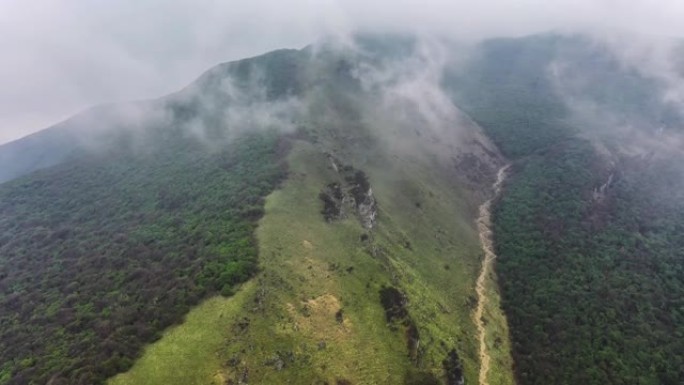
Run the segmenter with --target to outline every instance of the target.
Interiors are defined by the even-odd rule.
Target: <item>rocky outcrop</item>
[[[383,287],[380,291],[380,299],[385,312],[387,323],[391,330],[403,329],[405,335],[409,357],[413,363],[417,365],[421,359],[420,338],[420,334],[415,322],[408,312],[408,299],[404,293],[395,287]]]
[[[606,181],[600,186],[594,189],[592,195],[594,201],[598,202],[602,202],[604,199],[606,195],[606,191],[611,185],[613,181],[614,176],[614,172],[611,172],[608,177]]]
[[[459,357],[455,349],[452,349],[447,355],[447,356],[443,361],[443,367],[446,374],[446,385],[464,385],[465,381],[463,374],[463,370],[461,362]]]
[[[375,225],[377,214],[377,204],[371,187],[365,174],[358,169],[353,175],[345,177],[346,181],[350,184],[351,188],[350,191],[352,195],[356,209],[356,212],[363,226],[368,230],[372,229]]]
[[[377,203],[372,188],[366,175],[364,172],[348,165],[343,165],[335,158],[331,155],[328,155],[333,169],[340,177],[338,182],[334,182],[329,184],[320,192],[319,197],[323,204],[321,212],[326,221],[330,222],[346,218],[351,215],[355,215],[366,230],[370,230],[375,226],[377,218]]]

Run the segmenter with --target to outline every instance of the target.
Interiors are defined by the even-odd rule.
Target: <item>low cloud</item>
[[[283,47],[299,48],[324,35],[345,36],[356,30],[429,34],[467,40],[496,36],[515,36],[549,30],[577,30],[595,33],[607,30],[629,30],[648,35],[684,36],[684,3],[675,0],[661,1],[657,5],[645,0],[565,0],[551,2],[539,0],[471,2],[438,0],[314,1],[309,0],[230,2],[175,0],[120,1],[115,4],[101,0],[75,0],[71,2],[27,0],[7,0],[0,3],[0,48],[3,53],[0,75],[0,143],[11,140],[54,123],[91,105],[157,97],[174,91],[191,82],[198,74],[217,63],[241,58]]]

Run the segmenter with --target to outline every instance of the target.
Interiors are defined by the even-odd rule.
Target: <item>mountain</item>
[[[500,39],[483,43],[463,76],[451,76],[458,104],[483,127],[513,163],[510,177],[494,214],[498,258],[497,273],[500,279],[504,309],[509,321],[518,382],[523,384],[618,383],[677,384],[683,381],[681,353],[684,322],[681,298],[684,279],[682,267],[682,166],[682,119],[680,105],[665,97],[671,85],[640,67],[623,62],[610,46],[584,37],[540,36],[523,39]]]
[[[677,73],[649,72],[649,61],[629,61],[615,45],[583,36],[546,35],[488,40],[472,46],[408,36],[359,34],[349,41],[323,41],[300,50],[280,50],[212,68],[183,90],[155,100],[97,107],[29,137],[0,146],[0,338],[0,384],[236,384],[245,383],[566,384],[680,384],[684,379],[684,305],[682,115],[671,88]]]

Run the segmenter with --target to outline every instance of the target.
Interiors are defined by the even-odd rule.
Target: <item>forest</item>
[[[0,185],[0,366],[0,384],[101,384],[112,375],[129,369],[146,344],[157,341],[167,327],[182,322],[189,309],[213,294],[228,296],[260,269],[254,231],[263,213],[264,198],[285,178],[288,138],[267,130],[230,131],[221,119],[229,102],[253,112],[253,101],[265,102],[304,94],[304,85],[356,87],[346,61],[339,62],[334,73],[307,71],[305,54],[286,49],[263,56],[257,67],[247,60],[218,66],[204,74],[195,85],[166,100],[178,126],[152,127],[139,137],[120,130],[105,138],[108,147],[68,154],[65,162]],[[665,151],[620,152],[620,135],[600,135],[605,125],[577,115],[549,76],[549,63],[567,59],[578,89],[564,90],[614,114],[621,123],[633,121],[644,137],[682,124],[682,117],[659,102],[657,86],[635,73],[626,70],[579,38],[546,35],[515,39],[494,39],[477,46],[474,56],[443,79],[457,106],[481,126],[511,164],[510,174],[493,209],[493,227],[497,258],[495,268],[509,325],[518,384],[684,384],[684,173],[682,156]],[[387,321],[403,319],[409,351],[416,345],[418,329],[392,302],[406,302],[398,289],[380,291],[380,302],[399,316],[387,316]],[[339,217],[339,186],[329,183],[320,198],[325,220]],[[449,381],[458,383],[464,369],[454,349],[441,364]],[[334,101],[345,130],[354,130],[358,115],[339,98]],[[196,123],[208,126],[203,138],[179,127]],[[224,93],[222,78],[234,76],[235,95]],[[353,194],[367,190],[366,174],[353,174],[360,187]],[[322,120],[320,130],[333,130],[338,122]],[[220,102],[204,111],[206,94]]]
[[[594,143],[577,135],[582,129],[573,125],[570,112],[547,79],[546,67],[557,51],[581,43],[546,36],[523,39],[499,39],[484,45],[467,78],[452,78],[456,101],[481,125],[513,163],[512,172],[493,211],[495,241],[498,256],[496,268],[502,292],[502,302],[510,325],[517,380],[521,384],[684,384],[684,216],[682,159],[666,152],[630,155],[620,154],[612,162],[597,152]],[[650,108],[655,97],[645,91],[653,88],[633,86],[645,82],[631,73],[616,73],[611,62],[595,56],[591,68],[598,80],[604,69],[606,82],[593,82],[593,87],[582,91],[596,102],[624,117],[636,116],[655,117],[653,124],[661,124],[669,110]],[[610,100],[610,104],[600,104],[602,100]]]
[[[166,327],[181,322],[186,312],[204,298],[215,293],[231,296],[235,286],[247,279],[258,270],[256,242],[252,234],[263,211],[263,198],[273,190],[284,177],[286,171],[282,157],[288,146],[280,135],[270,132],[244,134],[231,142],[211,146],[171,128],[157,130],[153,140],[143,146],[120,144],[110,149],[76,157],[60,165],[0,185],[0,341],[0,384],[99,384],[109,377],[130,367],[144,345],[158,339]]]
[[[497,248],[500,258],[497,265],[507,313],[511,327],[518,374],[523,384],[570,383],[603,384],[680,384],[684,379],[684,311],[684,262],[682,258],[684,212],[681,207],[672,207],[670,199],[660,201],[643,198],[651,195],[650,187],[663,184],[666,174],[654,180],[652,172],[661,168],[642,170],[628,163],[619,165],[619,174],[604,200],[593,200],[592,190],[597,184],[590,171],[594,167],[589,145],[583,145],[552,152],[552,156],[538,156],[528,160],[517,171],[495,213]]]

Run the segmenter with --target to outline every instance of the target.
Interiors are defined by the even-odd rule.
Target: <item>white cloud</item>
[[[241,1],[195,0],[123,0],[115,2],[103,0],[3,0],[0,4],[0,100],[0,144],[47,126],[88,106],[98,103],[155,97],[179,89],[214,64],[253,55],[280,47],[300,47],[324,34],[362,29],[390,32],[419,31],[467,39],[504,35],[519,35],[553,29],[587,30],[624,29],[649,34],[684,36],[684,3],[674,0],[493,0],[489,1],[433,0],[293,0],[288,2],[268,0]]]

